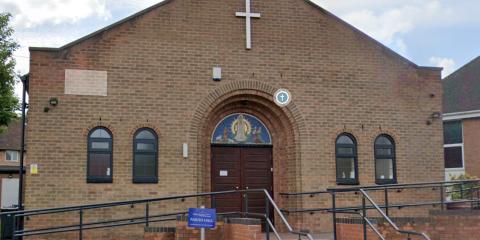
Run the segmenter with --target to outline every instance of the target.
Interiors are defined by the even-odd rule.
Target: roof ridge
[[[388,53],[402,61],[407,64],[417,69],[424,69],[439,70],[444,68],[438,67],[424,66],[420,66],[395,51],[369,35],[322,7],[317,4],[311,0],[302,0],[308,4],[309,4],[328,16],[330,17],[364,37],[368,40],[375,44]],[[101,29],[87,35],[83,37],[58,48],[32,47],[29,48],[30,51],[50,51],[54,52],[68,48],[73,46],[101,33],[109,30],[144,14],[159,7],[167,4],[175,0],[164,0],[145,9],[118,21]]]

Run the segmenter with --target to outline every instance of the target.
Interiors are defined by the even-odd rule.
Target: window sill
[[[113,180],[111,179],[87,179],[87,183],[105,183],[103,184],[113,183]]]
[[[133,182],[133,184],[158,184],[158,179],[135,179],[131,182]]]
[[[378,185],[385,185],[395,184],[399,183],[395,180],[377,180],[374,182]]]
[[[360,185],[359,181],[357,180],[350,180],[352,181],[347,180],[343,180],[341,181],[337,180],[337,185]]]

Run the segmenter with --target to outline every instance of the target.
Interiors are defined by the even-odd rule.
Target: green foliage
[[[0,13],[0,130],[7,125],[14,119],[18,117],[15,111],[19,109],[19,102],[14,93],[14,85],[17,80],[14,72],[15,62],[13,58],[13,53],[19,46],[12,37],[13,29],[8,25],[11,17],[10,13]]]
[[[472,183],[457,184],[452,186],[451,188],[452,196],[452,200],[456,200],[469,199],[473,196],[471,195],[477,192],[475,191],[478,191],[479,184],[476,182]],[[474,180],[478,177],[474,177],[467,174],[463,174],[455,177],[452,177],[451,181],[461,181]]]

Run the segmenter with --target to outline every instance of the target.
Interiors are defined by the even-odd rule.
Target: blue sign
[[[216,211],[215,209],[195,208],[191,208],[189,209],[188,220],[188,227],[195,228],[209,228],[207,229],[215,228],[216,224]]]

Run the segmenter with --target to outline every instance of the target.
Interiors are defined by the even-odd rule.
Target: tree
[[[15,61],[13,57],[14,52],[19,46],[13,38],[12,39],[13,29],[8,25],[11,17],[10,13],[0,13],[0,133],[3,126],[7,126],[10,122],[18,117],[15,111],[19,109],[19,101],[14,93],[14,86],[17,80],[14,70],[15,65]]]

